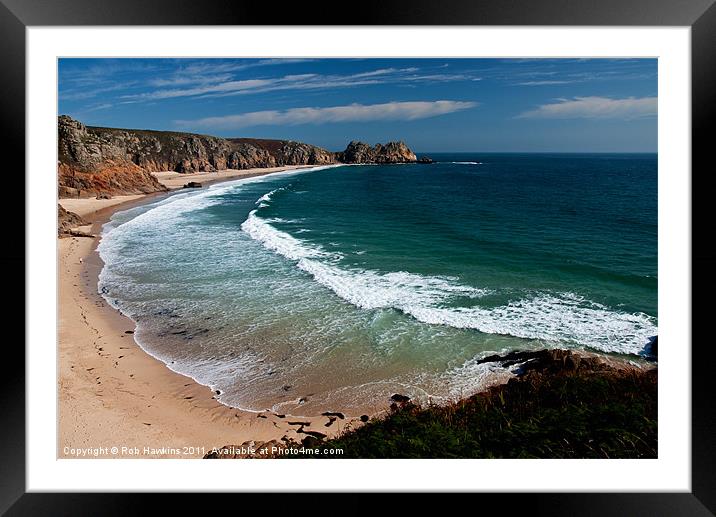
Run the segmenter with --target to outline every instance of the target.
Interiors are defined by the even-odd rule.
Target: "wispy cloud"
[[[77,101],[82,100],[91,99],[102,94],[125,90],[136,85],[136,81],[132,82],[125,82],[110,84],[103,86],[90,88],[86,87],[79,87],[61,90],[59,93],[59,97],[63,100]]]
[[[565,80],[536,80],[534,81],[529,81],[514,83],[519,86],[535,86],[552,85],[569,84],[577,81]]]
[[[444,100],[424,101],[394,102],[368,105],[358,104],[320,108],[312,107],[301,107],[280,111],[272,110],[190,120],[179,120],[174,122],[179,126],[196,128],[233,129],[262,125],[283,125],[316,124],[343,122],[358,122],[396,120],[415,120],[439,116],[469,109],[479,105],[475,102]]]
[[[102,104],[98,104],[86,109],[85,111],[88,112],[101,110],[108,109],[113,107],[113,104],[109,103],[100,103]]]
[[[632,119],[657,115],[657,97],[651,97],[615,99],[593,96],[591,97],[577,97],[573,99],[559,99],[554,103],[541,105],[535,109],[520,114],[516,118],[563,119],[588,118],[601,119]]]
[[[228,74],[224,74],[208,76],[198,74],[196,75],[186,75],[176,74],[176,75],[169,77],[150,79],[147,84],[156,87],[168,87],[183,86],[195,84],[205,84],[218,83],[231,80],[233,75]]]
[[[262,93],[286,90],[319,90],[385,84],[437,83],[442,82],[480,80],[480,78],[465,74],[441,74],[437,73],[421,74],[418,67],[409,67],[405,68],[384,68],[346,75],[306,73],[259,79],[237,80],[220,75],[216,76],[217,80],[204,80],[204,76],[193,69],[189,73],[177,74],[174,79],[155,79],[153,85],[160,88],[140,93],[123,95],[122,99],[140,101],[155,100],[185,97],[218,97]],[[227,70],[223,64],[218,64],[222,71]],[[161,88],[162,86],[175,86],[178,88]],[[216,72],[218,68],[214,67],[212,71]],[[209,70],[202,68],[203,73]],[[183,88],[179,86],[191,86]]]
[[[137,94],[126,95],[122,96],[123,99],[136,100],[153,100],[183,97],[189,97],[215,93],[236,93],[265,88],[275,83],[275,80],[267,79],[250,79],[248,80],[234,80],[222,82],[215,84],[201,85],[190,88],[178,89],[165,89]]]

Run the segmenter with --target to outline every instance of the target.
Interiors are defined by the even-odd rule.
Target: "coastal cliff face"
[[[144,142],[128,132],[118,131],[116,135],[110,135],[105,131],[95,131],[70,117],[60,116],[58,120],[58,181],[59,197],[93,197],[102,193],[116,193],[139,194],[166,190],[149,172],[131,159],[130,149],[137,156]]]
[[[239,138],[230,139],[186,133],[144,130],[130,130],[87,126],[65,115],[58,117],[58,183],[59,197],[92,197],[105,195],[150,193],[167,190],[150,172],[173,171],[182,173],[209,172],[228,169],[262,168],[291,165],[323,165],[337,163],[397,163],[416,162],[416,155],[402,142],[391,142],[371,147],[361,142],[351,142],[344,152],[334,153],[313,145],[292,141]]]
[[[336,163],[335,154],[322,148],[308,144],[292,141],[260,139],[242,138],[233,138],[227,140],[236,146],[242,145],[254,148],[268,154],[274,161],[274,166],[297,165],[323,165]]]

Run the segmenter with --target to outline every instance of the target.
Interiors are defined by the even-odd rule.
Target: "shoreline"
[[[154,173],[168,183],[169,191],[116,197],[107,200],[85,199],[59,199],[64,208],[83,217],[88,224],[78,228],[92,234],[93,238],[71,236],[58,239],[58,409],[57,458],[96,457],[127,458],[201,458],[213,448],[235,441],[267,441],[285,438],[300,441],[309,432],[317,432],[332,437],[350,427],[360,425],[360,418],[331,419],[327,416],[311,416],[311,426],[290,425],[288,415],[240,410],[219,403],[210,388],[172,370],[164,363],[143,350],[133,338],[135,322],[110,306],[95,289],[103,263],[96,250],[102,226],[114,212],[143,204],[182,188],[179,184],[200,180],[203,187],[215,183],[316,166],[288,166],[274,168],[199,174]],[[110,451],[115,446],[120,452],[88,456],[80,451],[104,449]]]

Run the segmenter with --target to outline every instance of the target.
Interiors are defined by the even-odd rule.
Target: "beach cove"
[[[211,447],[250,440],[261,441],[279,440],[285,436],[299,440],[303,437],[295,432],[301,428],[274,414],[236,410],[219,403],[209,388],[171,370],[163,363],[143,351],[133,340],[134,322],[107,304],[97,291],[97,279],[103,265],[96,251],[98,236],[102,226],[115,211],[129,208],[163,194],[116,196],[110,199],[62,199],[59,204],[81,216],[90,224],[79,229],[96,237],[66,237],[58,239],[59,322],[58,331],[58,458],[91,457],[130,457],[201,458]],[[176,189],[188,181],[226,181],[298,168],[289,166],[277,168],[190,174],[169,172],[156,174],[169,189]],[[332,418],[318,415],[305,430],[315,430],[330,436],[360,422],[359,418],[334,419],[330,427],[324,427]],[[107,452],[96,456],[72,454],[72,448]],[[143,451],[145,447],[152,449],[148,455],[129,454],[135,449]],[[112,453],[112,447],[118,447],[118,453]]]

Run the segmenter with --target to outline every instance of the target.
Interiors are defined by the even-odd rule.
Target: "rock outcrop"
[[[417,157],[407,146],[404,142],[390,142],[384,145],[376,144],[373,148],[363,142],[351,141],[343,152],[336,153],[337,161],[344,163],[375,163],[379,164],[402,163],[412,163],[417,161]]]
[[[345,151],[334,153],[319,147],[295,141],[239,138],[229,139],[196,134],[162,131],[119,129],[87,126],[67,115],[58,117],[58,183],[59,197],[93,197],[105,195],[150,193],[167,190],[150,172],[173,171],[182,173],[213,172],[218,170],[260,168],[291,165],[323,165],[337,163],[408,163],[417,161],[415,154],[402,142],[391,142],[371,147],[361,142],[351,142]]]
[[[58,204],[58,236],[67,235],[72,230],[76,228],[87,224],[78,214],[68,211]]]

